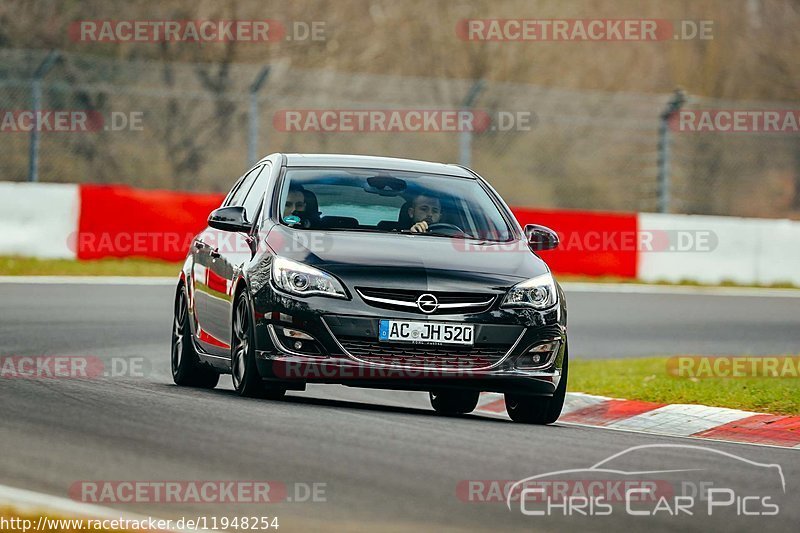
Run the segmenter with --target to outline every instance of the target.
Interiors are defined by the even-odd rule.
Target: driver
[[[430,225],[438,223],[442,215],[441,205],[439,199],[435,197],[422,194],[417,196],[411,201],[411,205],[408,209],[408,214],[412,224],[410,228],[410,232],[427,232]]]

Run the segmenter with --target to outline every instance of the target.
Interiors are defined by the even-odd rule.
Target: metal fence
[[[35,172],[39,181],[64,182],[122,183],[140,187],[224,192],[257,152],[260,156],[274,151],[376,154],[449,162],[469,161],[472,167],[488,178],[512,205],[620,211],[649,211],[773,217],[800,217],[800,137],[795,133],[718,132],[694,133],[679,132],[661,122],[673,95],[569,90],[522,84],[362,74],[246,64],[188,64],[115,60],[61,53],[45,73],[41,68],[48,52],[0,49],[0,110],[4,119],[0,132],[0,180],[25,181]],[[472,131],[430,128],[412,131],[341,131],[319,131],[306,127],[293,131],[285,126],[286,111],[362,110],[372,112],[458,110],[468,106],[475,117],[489,118]],[[41,111],[76,110],[90,113],[90,127],[53,131],[43,127],[38,139],[12,118],[35,106],[37,67],[41,75]],[[788,104],[772,102],[728,102],[689,95],[683,109],[792,109]]]

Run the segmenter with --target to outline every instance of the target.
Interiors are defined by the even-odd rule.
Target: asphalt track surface
[[[546,427],[525,426],[477,415],[448,419],[433,414],[426,394],[316,385],[276,402],[240,398],[233,393],[228,376],[211,392],[173,386],[168,359],[173,289],[167,286],[37,285],[0,283],[0,355],[91,355],[103,358],[145,358],[145,375],[80,379],[0,379],[0,484],[66,497],[71,485],[82,480],[275,480],[286,484],[291,498],[296,484],[324,484],[324,501],[265,504],[113,503],[104,505],[139,515],[176,516],[279,516],[281,531],[334,530],[392,531],[397,530],[608,530],[624,528],[666,530],[791,531],[800,523],[800,451],[747,445],[654,436],[562,424]],[[574,357],[602,357],[681,353],[794,353],[800,344],[797,298],[624,294],[568,292],[571,350]],[[779,505],[778,516],[739,516],[735,506],[719,509],[710,519],[702,504],[692,516],[633,517],[617,506],[611,516],[536,516],[524,516],[515,504],[510,511],[501,503],[467,503],[456,490],[463,480],[514,480],[554,471],[585,468],[630,447],[654,444],[700,446],[706,450],[668,447],[623,456],[614,463],[622,471],[694,469],[715,486],[735,488],[736,494],[771,495]],[[727,453],[760,464],[781,465],[786,491],[776,489],[774,470],[723,455]]]

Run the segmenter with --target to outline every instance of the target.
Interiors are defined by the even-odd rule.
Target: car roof
[[[463,177],[475,178],[475,175],[466,169],[458,165],[399,158],[376,156],[340,154],[303,154],[293,153],[284,155],[286,159],[286,165],[290,167],[341,167],[409,171],[428,174],[440,174]]]

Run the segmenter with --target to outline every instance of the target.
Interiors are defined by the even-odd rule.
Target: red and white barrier
[[[620,213],[513,208],[520,224],[535,223],[549,226],[559,233],[561,244],[558,249],[540,253],[555,273],[626,278],[652,282],[689,280],[708,283],[731,281],[748,284],[792,283],[800,286],[800,222],[785,220],[749,219],[729,217]],[[138,189],[113,185],[34,184],[0,182],[0,254],[32,257],[85,259],[137,256],[179,261],[185,257],[193,236],[204,228],[208,213],[221,204],[224,195]]]
[[[70,246],[70,236],[76,231],[80,214],[79,186],[75,184],[53,184],[0,182],[0,255],[48,258],[76,258],[75,252]]]
[[[124,257],[131,256],[148,257],[172,261],[181,261],[185,257],[191,243],[191,239],[205,227],[208,214],[222,203],[225,194],[206,194],[156,190],[144,190],[121,186],[80,185],[81,212],[72,244],[77,259],[95,259],[103,257]]]
[[[638,222],[636,213],[608,213],[560,210],[544,210],[525,208],[511,208],[521,225],[538,224],[550,227],[558,233],[561,243],[557,249],[539,253],[556,273],[633,278],[637,278],[637,254],[636,239]]]
[[[638,214],[640,232],[652,232],[669,233],[685,243],[674,242],[675,250],[644,252],[638,254],[638,279],[645,281],[675,281],[690,280],[707,283],[718,283],[728,281],[746,284],[800,283],[800,222],[786,220],[752,219],[713,216],[646,214]]]

